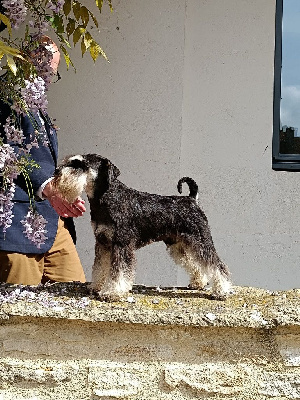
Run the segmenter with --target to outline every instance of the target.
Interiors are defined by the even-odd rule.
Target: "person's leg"
[[[57,234],[53,245],[49,251],[45,253],[43,277],[42,279],[42,283],[49,282],[62,282],[77,281],[84,282],[86,281],[85,276],[77,251],[70,234],[63,220],[59,218]]]
[[[41,281],[42,276],[43,272],[43,262],[44,254],[24,254],[8,252],[0,251],[0,282],[4,282],[13,284],[34,285],[38,285]]]

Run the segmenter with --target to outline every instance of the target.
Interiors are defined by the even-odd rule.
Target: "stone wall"
[[[209,291],[201,293],[183,288],[179,289],[170,289],[135,287],[133,293],[123,302],[109,304],[99,301],[89,294],[86,285],[72,283],[40,287],[0,286],[0,400],[97,399],[168,400],[225,399],[266,400],[300,399],[300,290],[273,293],[258,289],[236,287],[229,299],[223,302],[210,299]]]

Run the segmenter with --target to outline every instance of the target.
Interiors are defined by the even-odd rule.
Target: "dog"
[[[195,181],[188,177],[184,177],[179,180],[177,187],[178,191],[182,194],[182,184],[186,183],[189,187],[190,192],[188,196],[164,196],[138,191],[128,187],[117,179],[120,174],[119,169],[108,159],[96,154],[70,156],[64,159],[55,171],[54,184],[64,197],[71,203],[85,190],[90,204],[91,222],[95,237],[95,256],[92,274],[92,281],[91,288],[98,293],[100,299],[108,301],[116,301],[124,298],[131,290],[134,282],[136,263],[135,250],[154,242],[163,241],[166,245],[170,255],[176,263],[184,267],[190,276],[189,288],[201,290],[211,281],[212,287],[212,296],[217,299],[224,299],[230,291],[231,285],[228,268],[220,259],[215,249],[207,219],[197,201],[198,187]]]

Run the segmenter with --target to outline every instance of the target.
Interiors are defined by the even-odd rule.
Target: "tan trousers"
[[[0,251],[0,282],[28,285],[36,285],[40,283],[53,282],[61,282],[76,281],[85,282],[85,275],[75,246],[68,230],[65,226],[65,222],[59,218],[57,234],[53,245],[49,251],[44,254],[23,254]]]

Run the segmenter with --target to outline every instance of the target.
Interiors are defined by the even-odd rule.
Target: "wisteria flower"
[[[50,85],[52,81],[53,74],[53,70],[51,64],[53,57],[53,52],[51,48],[46,43],[42,43],[31,52],[31,59],[34,66],[35,66],[37,75],[44,80],[44,90],[48,90]],[[36,37],[37,41],[41,40],[41,35],[37,34]]]
[[[46,33],[49,29],[49,23],[46,21],[39,19],[38,20],[30,21],[29,22],[29,26],[32,28],[37,30],[38,31],[38,35],[42,35]]]
[[[29,111],[34,112],[41,110],[45,112],[47,108],[48,104],[46,93],[46,88],[44,79],[40,77],[37,77],[32,80],[25,80],[25,87],[20,89],[22,99],[27,106]],[[15,102],[12,107],[17,113],[24,113],[23,105],[18,104],[20,103]]]
[[[0,175],[2,178],[2,186],[0,190],[0,228],[1,226],[4,233],[11,226],[13,217],[13,199],[15,191],[15,185],[14,180],[18,175],[19,171],[17,163],[17,158],[12,147],[8,144],[4,144],[0,146]]]
[[[22,144],[25,138],[25,137],[22,130],[16,127],[14,119],[10,117],[9,116],[6,120],[6,124],[4,126],[4,131],[6,134],[7,141],[10,142],[18,144]]]
[[[2,3],[3,7],[6,9],[5,13],[7,14],[10,19],[12,24],[12,28],[17,29],[18,29],[25,19],[27,14],[27,8],[24,3],[24,0],[3,0]]]
[[[21,93],[22,97],[25,101],[30,111],[36,112],[39,110],[46,111],[48,105],[48,101],[45,92],[46,91],[44,78],[40,77],[36,77],[33,81],[25,81],[26,87],[21,89]]]
[[[60,0],[52,1],[49,0],[47,4],[47,8],[51,10],[55,13],[59,13],[61,11],[64,4],[64,0]]]
[[[21,222],[24,227],[25,228],[23,232],[28,239],[33,243],[40,249],[41,245],[45,243],[46,239],[48,238],[46,235],[47,231],[45,227],[48,221],[41,215],[31,206],[27,214]]]
[[[13,182],[7,189],[3,189],[3,187],[0,191],[0,228],[1,226],[4,234],[5,234],[8,228],[11,226],[14,215],[13,214],[13,199],[15,191],[15,185]]]
[[[4,186],[8,184],[13,182],[13,181],[17,176],[19,172],[19,169],[17,163],[18,162],[17,157],[14,151],[13,147],[8,144],[2,144],[0,147],[0,176],[2,176],[4,180]]]

